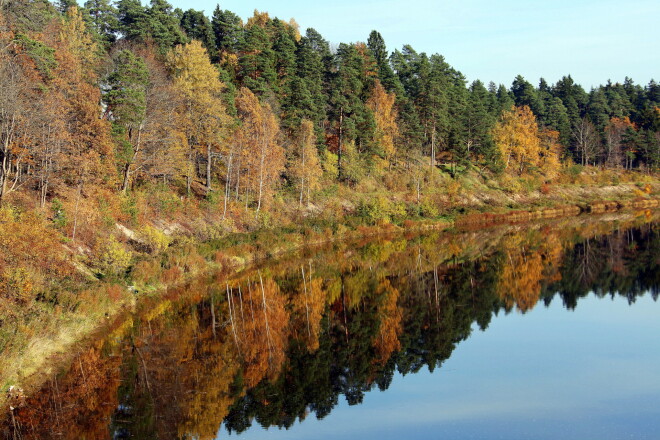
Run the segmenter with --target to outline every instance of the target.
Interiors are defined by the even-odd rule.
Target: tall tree
[[[229,123],[222,97],[224,87],[219,78],[219,72],[210,62],[207,51],[199,41],[194,40],[190,43],[178,46],[169,53],[167,59],[174,78],[174,86],[182,95],[184,99],[185,116],[187,120],[186,127],[186,137],[191,148],[190,155],[190,169],[187,180],[188,192],[192,183],[192,169],[196,161],[195,149],[201,149],[205,151],[206,161],[206,170],[205,177],[207,190],[212,191],[212,167],[214,159],[224,143]]]
[[[367,45],[378,66],[378,76],[381,82],[387,91],[401,93],[403,92],[401,84],[399,83],[389,62],[389,54],[387,50],[385,42],[381,34],[377,31],[373,30],[370,34],[367,41]]]
[[[217,48],[220,52],[229,53],[234,53],[238,51],[242,39],[243,31],[243,23],[239,16],[228,10],[221,10],[218,4],[215,9],[212,16],[212,27]]]
[[[122,169],[122,178],[121,191],[126,192],[129,186],[132,167],[142,147],[142,137],[146,112],[146,92],[149,82],[149,73],[143,60],[127,48],[116,53],[114,57],[115,68],[107,78],[109,89],[103,97],[112,121],[116,128],[115,132],[121,146],[118,156],[120,165]]]
[[[575,145],[576,158],[580,164],[585,165],[594,164],[600,148],[600,141],[597,130],[593,123],[586,117],[580,120],[574,127],[572,132]]]
[[[396,152],[395,144],[398,138],[397,113],[395,106],[395,97],[394,93],[388,93],[378,80],[377,80],[372,90],[372,94],[368,100],[367,105],[373,113],[376,127],[375,132],[375,141],[378,146],[378,152],[385,161],[386,165],[390,167],[394,159]]]
[[[180,23],[181,27],[189,38],[200,41],[213,59],[217,58],[216,51],[217,53],[216,46],[215,35],[213,31],[212,24],[202,11],[197,11],[193,9],[189,9],[183,13]]]
[[[310,121],[305,119],[301,123],[300,127],[296,135],[296,147],[293,151],[293,157],[290,166],[291,170],[290,172],[298,188],[299,194],[299,205],[302,206],[304,199],[309,206],[311,199],[311,192],[320,189],[320,178],[322,171],[315,142],[314,124]]]
[[[93,27],[103,43],[107,45],[114,43],[119,27],[118,12],[115,6],[108,0],[87,0],[84,4],[85,11],[88,13]]]
[[[493,135],[495,142],[501,153],[504,163],[505,169],[515,169],[520,176],[534,167],[538,167],[541,148],[541,143],[538,133],[538,128],[535,117],[530,108],[526,106],[523,107],[513,107],[511,110],[503,112],[501,119],[496,125],[493,130]]]
[[[278,144],[279,131],[278,122],[272,110],[268,104],[261,104],[256,96],[248,89],[243,86],[236,97],[236,105],[242,124],[241,129],[242,133],[241,137],[248,146],[244,150],[245,156],[242,162],[246,169],[246,181],[245,187],[246,195],[245,200],[247,205],[254,198],[256,198],[256,211],[259,212],[263,204],[268,203],[272,197],[273,192],[280,179],[280,175],[284,169],[284,149]]]

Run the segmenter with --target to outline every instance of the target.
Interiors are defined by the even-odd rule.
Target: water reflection
[[[510,228],[485,231],[386,238],[340,245],[318,252],[308,252],[279,263],[247,270],[229,280],[222,272],[169,291],[164,301],[148,305],[106,338],[83,352],[63,374],[52,379],[4,424],[5,438],[69,438],[74,439],[129,438],[152,439],[181,438],[210,439],[247,431],[252,425],[289,427],[311,415],[321,419],[331,413],[343,395],[350,406],[361,403],[369,390],[387,390],[396,372],[406,374],[442,366],[460,342],[470,337],[474,328],[487,329],[495,313],[530,312],[539,302],[561,301],[567,308],[576,308],[580,299],[595,291],[596,296],[621,295],[631,302],[648,291],[655,301],[660,283],[660,237],[655,222],[630,227],[609,221],[575,226],[562,225]]]

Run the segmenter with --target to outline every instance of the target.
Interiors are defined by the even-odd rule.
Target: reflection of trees
[[[223,310],[216,310],[220,297],[215,286],[201,282],[188,286],[189,294],[194,300],[201,288],[205,292],[210,288],[211,295],[207,300],[196,305],[186,301],[164,310],[162,314],[136,324],[128,342],[124,347],[122,371],[122,384],[119,389],[120,405],[114,417],[113,431],[119,438],[167,438],[191,436],[201,439],[213,439],[228,408],[235,397],[234,383],[239,370],[232,340],[225,327],[217,331],[214,326],[216,315]]]
[[[533,308],[540,298],[542,282],[555,281],[556,277],[560,277],[557,266],[562,255],[563,246],[556,235],[546,232],[543,236],[537,235],[530,237],[525,237],[521,235],[515,235],[505,238],[500,245],[504,260],[497,285],[497,293],[509,310],[515,304],[520,311],[525,312]]]
[[[232,325],[238,336],[239,352],[244,364],[244,376],[247,386],[252,387],[268,375],[272,380],[279,372],[284,359],[288,338],[289,314],[285,308],[286,298],[280,291],[279,287],[272,277],[264,278],[260,272],[255,282],[248,281],[246,288],[240,290],[238,295],[234,294],[233,289],[228,290],[229,306],[232,311]]]
[[[606,235],[599,229],[525,231],[517,234],[501,234],[493,243],[477,233],[448,238],[438,235],[393,240],[381,239],[354,247],[333,249],[319,256],[282,262],[279,266],[248,271],[231,281],[223,278],[200,279],[170,293],[167,300],[139,315],[118,356],[106,357],[98,349],[81,357],[85,380],[74,362],[69,373],[50,385],[18,413],[24,438],[49,437],[37,429],[34,420],[45,417],[54,427],[75,424],[76,438],[104,438],[102,434],[138,438],[215,438],[223,420],[229,431],[245,432],[255,421],[261,425],[288,427],[312,413],[319,418],[327,416],[343,395],[351,405],[361,403],[365,393],[375,388],[387,389],[395,372],[413,373],[424,367],[433,370],[449,358],[457,344],[469,337],[475,325],[486,330],[494,313],[510,311],[514,306],[523,312],[533,308],[541,298],[547,304],[557,295],[570,308],[591,291],[600,296],[622,294],[631,301],[648,290],[656,299],[660,282],[660,239],[653,225]],[[105,421],[115,411],[110,431]],[[52,410],[57,395],[62,409]],[[69,406],[63,402],[74,400],[79,403]],[[117,368],[121,363],[121,386]]]
[[[302,282],[295,291],[290,300],[291,302],[293,311],[292,318],[293,337],[304,341],[309,351],[315,351],[319,346],[319,335],[321,328],[321,320],[326,307],[326,294],[323,289],[323,279],[312,277],[313,272],[311,262],[305,272],[305,265],[300,266]]]
[[[561,266],[562,280],[547,287],[544,296],[550,297],[557,293],[568,308],[575,308],[579,299],[593,292],[600,297],[618,294],[626,297],[630,303],[637,297],[649,291],[656,300],[660,283],[660,236],[655,225],[650,224],[634,229],[621,229],[609,235],[598,236],[577,244],[566,252]]]
[[[565,236],[551,231],[506,237],[490,255],[462,263],[429,268],[433,253],[419,245],[391,255],[399,269],[378,270],[370,260],[367,266],[346,268],[337,279],[328,281],[326,285],[340,294],[327,296],[333,299],[327,332],[321,333],[319,350],[310,354],[302,344],[292,344],[284,373],[274,382],[262,382],[234,405],[226,422],[228,430],[241,432],[249,428],[254,419],[263,426],[289,427],[298,419],[303,420],[310,411],[321,419],[329,413],[342,395],[352,404],[361,403],[364,393],[376,387],[386,389],[391,382],[394,372],[413,373],[424,367],[433,370],[449,357],[458,343],[469,337],[475,323],[482,329],[486,329],[494,312],[510,310],[514,304],[522,311],[533,309],[540,297],[549,302],[557,291],[569,305],[570,292],[563,287],[579,286],[580,297],[592,290],[600,295],[617,292],[633,298],[649,290],[656,298],[660,282],[658,237],[654,230],[648,227],[627,235],[626,245],[616,245],[622,239],[618,234],[608,237],[595,232],[588,234],[589,242],[583,241],[574,246],[575,233],[571,232]],[[400,312],[400,333],[387,359],[378,344],[383,332],[391,335],[387,322],[395,323]],[[396,299],[396,312],[385,312],[393,305],[382,292],[390,290]],[[586,276],[578,261],[583,260],[588,246],[590,265]],[[618,261],[619,267],[613,271],[611,261]],[[363,342],[375,337],[372,347]],[[615,258],[609,260],[602,257],[605,252]],[[263,396],[272,396],[263,406]],[[379,254],[371,247],[368,255]]]
[[[59,438],[64,439],[111,439],[108,427],[112,415],[117,405],[117,397],[116,390],[119,385],[118,368],[120,358],[103,353],[105,347],[97,346],[89,349],[74,359],[67,374],[62,377],[55,377],[48,383],[43,392],[36,394],[26,400],[24,407],[14,411],[14,420],[4,429],[6,438],[33,439]]]

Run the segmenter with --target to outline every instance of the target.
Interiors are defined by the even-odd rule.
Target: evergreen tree
[[[588,100],[588,96],[582,87],[574,83],[573,79],[568,75],[559,80],[553,87],[553,95],[561,99],[566,109],[571,125],[572,129],[581,124],[581,119],[584,114],[584,110]]]
[[[513,105],[514,107],[514,100],[510,93],[504,85],[500,84],[497,89],[496,94],[496,104],[497,102],[496,112],[498,119],[502,112],[510,110]]]
[[[139,0],[119,0],[118,4],[119,24],[119,30],[126,39],[141,42],[152,40],[164,51],[176,45],[186,43],[187,39],[179,24],[180,20],[176,16],[172,10],[172,6],[164,0],[151,0],[150,7],[144,7]]]
[[[104,44],[108,46],[114,42],[117,38],[116,34],[119,29],[118,10],[107,0],[87,0],[84,5],[85,10],[89,15],[92,26]]]
[[[365,60],[360,54],[355,46],[341,43],[335,56],[336,72],[332,78],[330,99],[331,105],[331,116],[335,129],[335,135],[337,143],[338,165],[339,179],[345,179],[343,160],[344,148],[350,143],[354,143],[358,153],[367,153],[368,157],[372,151],[375,126],[373,115],[365,104],[368,87],[368,80],[365,74]]]
[[[56,0],[56,6],[58,11],[62,14],[66,14],[67,11],[72,7],[78,7],[78,4],[76,0]]]
[[[202,44],[210,55],[212,59],[216,59],[216,45],[215,36],[210,22],[203,12],[190,9],[182,14],[180,25],[188,37],[202,42]]]
[[[118,12],[119,30],[124,37],[129,40],[145,41],[150,34],[149,17],[146,9],[139,0],[118,0]]]
[[[624,117],[619,114],[612,114],[609,107],[604,91],[600,89],[594,89],[590,92],[586,112],[592,122],[601,133],[609,121],[611,116]]]
[[[279,92],[279,98],[281,99],[292,94],[293,82],[296,76],[296,43],[292,28],[278,19],[274,19],[271,24],[272,30],[272,46],[274,58],[274,67],[277,74],[276,88]]]
[[[144,61],[129,50],[121,50],[114,57],[115,68],[110,74],[107,79],[109,90],[104,96],[104,100],[107,105],[114,128],[115,135],[119,139],[120,147],[118,157],[118,161],[122,174],[122,191],[127,191],[130,181],[131,167],[141,147],[140,142],[141,133],[146,113],[146,91],[149,80],[149,74]]]
[[[245,33],[240,45],[238,64],[240,71],[240,75],[239,80],[242,85],[248,88],[258,95],[265,95],[270,91],[277,92],[277,74],[275,68],[275,55],[272,49],[269,38],[264,28],[258,25],[252,25],[246,29]]]
[[[497,152],[491,135],[492,129],[497,119],[490,113],[491,101],[491,95],[480,80],[476,80],[470,85],[468,101],[463,116],[464,138],[468,157],[481,158],[486,165],[492,168],[497,167]]]
[[[164,49],[168,49],[177,45],[187,43],[188,39],[180,27],[180,19],[173,13],[171,5],[165,0],[151,0],[150,6],[147,11],[147,15],[150,27],[149,34],[158,46]]]
[[[295,99],[291,99],[288,107],[302,110],[300,114],[313,122],[318,143],[325,142],[324,123],[327,118],[328,97],[326,93],[326,74],[329,70],[325,68],[331,56],[328,43],[313,29],[308,29],[299,42],[296,52],[296,83],[293,88],[293,93],[302,95],[302,105],[298,105]],[[300,90],[295,89],[300,86]]]
[[[571,126],[567,110],[560,98],[552,97],[546,105],[546,114],[544,122],[545,126],[551,129],[559,132],[559,140],[563,146],[568,147],[570,142],[571,132]]]
[[[242,21],[239,16],[228,10],[221,10],[218,4],[214,10],[211,22],[215,40],[217,46],[217,50],[221,52],[236,53],[239,49],[243,34],[243,26]]]
[[[514,102],[517,107],[528,106],[536,116],[541,116],[545,113],[542,100],[539,97],[536,90],[532,84],[527,81],[519,74],[514,80],[512,84],[511,91],[514,98]]]
[[[381,82],[387,91],[393,91],[399,94],[403,92],[402,88],[396,77],[392,68],[389,62],[389,56],[384,39],[380,33],[374,30],[370,34],[367,41],[367,45],[378,66],[378,75]]]

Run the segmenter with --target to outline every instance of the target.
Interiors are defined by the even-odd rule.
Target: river
[[[9,439],[217,439],[235,437],[242,439],[401,439],[451,438],[456,439],[653,439],[660,433],[660,266],[660,224],[643,217],[614,218],[578,219],[443,233],[391,235],[311,249],[234,273],[211,273],[155,297],[145,298],[141,305],[83,348],[79,355],[9,412],[0,432]]]

